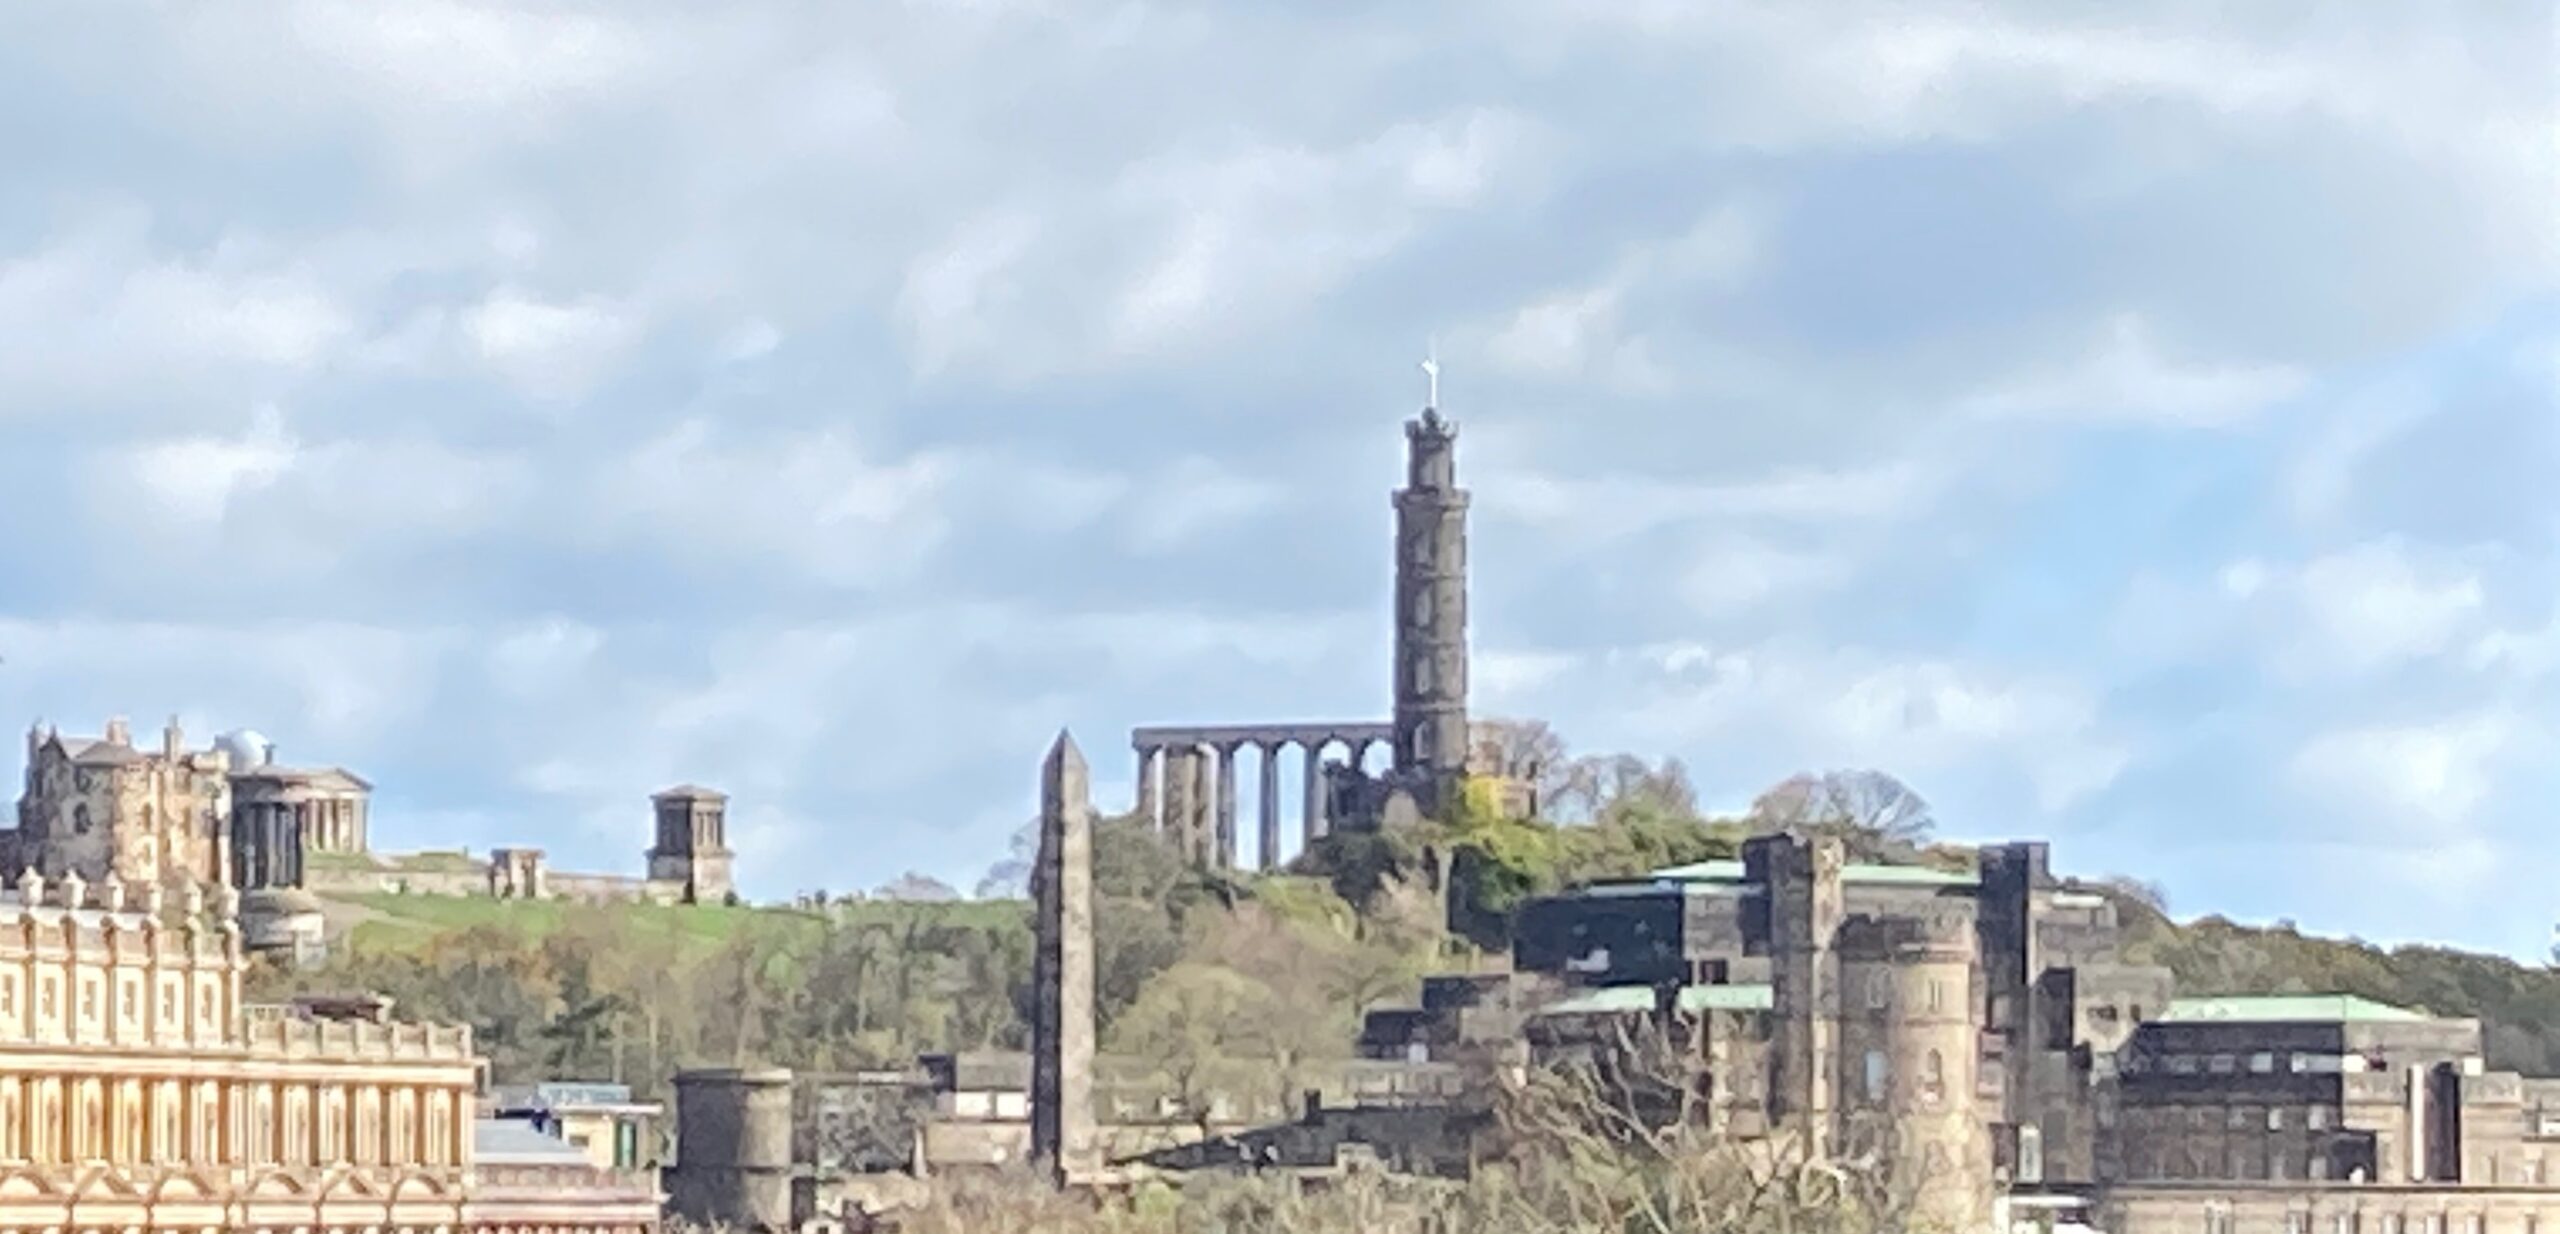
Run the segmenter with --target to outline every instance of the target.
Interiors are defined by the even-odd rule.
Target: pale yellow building
[[[129,897],[121,880],[47,879],[30,869],[0,902],[0,1230],[259,1231],[654,1230],[658,1212],[655,1186],[637,1175],[594,1169],[573,1157],[474,1162],[474,1101],[482,1067],[467,1027],[392,1022],[364,1007],[255,1008],[241,1002],[244,961],[235,893],[183,891],[171,906],[156,886]]]

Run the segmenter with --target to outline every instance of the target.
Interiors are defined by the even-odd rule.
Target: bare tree
[[[1836,770],[1792,775],[1760,795],[1751,806],[1750,820],[1758,829],[1842,837],[1854,855],[1865,858],[1908,857],[1930,842],[1936,825],[1928,804],[1912,788],[1887,773],[1871,770]]]

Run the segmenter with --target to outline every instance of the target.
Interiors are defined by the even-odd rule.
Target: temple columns
[[[1261,757],[1258,810],[1259,856],[1259,869],[1267,871],[1280,867],[1281,832],[1279,778],[1280,746],[1267,743],[1258,747]]]
[[[1303,746],[1304,755],[1302,767],[1302,846],[1310,847],[1326,833],[1323,769],[1323,744]]]
[[[1237,842],[1238,802],[1235,777],[1237,746],[1228,745],[1216,747],[1217,803],[1216,807],[1213,864],[1218,869],[1231,869],[1237,864],[1238,848]]]

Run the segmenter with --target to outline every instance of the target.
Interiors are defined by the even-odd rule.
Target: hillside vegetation
[[[1967,854],[1931,844],[1926,808],[1905,786],[1870,771],[1794,777],[1762,797],[1747,821],[1704,818],[1677,764],[1616,758],[1550,762],[1563,770],[1540,794],[1577,822],[1497,818],[1474,796],[1452,819],[1388,836],[1335,836],[1284,877],[1217,876],[1194,871],[1135,820],[1107,820],[1096,832],[1098,999],[1104,1049],[1160,1062],[1171,1089],[1191,1095],[1245,1080],[1289,1088],[1299,1068],[1347,1053],[1364,1009],[1411,999],[1422,974],[1500,963],[1512,910],[1526,898],[1583,882],[1732,854],[1753,827],[1824,828],[1844,836],[1861,859],[1952,863]],[[373,990],[397,998],[403,1015],[471,1023],[499,1079],[617,1079],[660,1097],[678,1068],[767,1063],[820,1072],[904,1064],[920,1052],[1023,1048],[1032,952],[1028,906],[1020,901],[832,901],[815,908],[608,906],[369,894],[332,903],[332,920],[353,922],[327,966],[308,972],[259,971],[258,995]],[[2500,958],[2418,946],[2390,950],[2210,918],[2177,924],[2138,886],[2108,884],[2127,920],[2128,960],[2169,967],[2184,994],[2345,993],[2485,1022],[2494,1066],[2560,1075],[2560,974]]]

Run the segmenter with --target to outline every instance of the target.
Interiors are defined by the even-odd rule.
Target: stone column
[[[1091,1095],[1094,1044],[1094,954],[1091,873],[1092,824],[1087,766],[1070,736],[1062,732],[1043,767],[1040,852],[1033,877],[1037,910],[1031,1109],[1033,1162],[1061,1188],[1094,1180],[1101,1165]]]
[[[1153,747],[1139,746],[1136,750],[1136,781],[1134,793],[1134,810],[1138,817],[1152,826],[1159,825],[1159,805],[1156,786],[1156,768],[1159,752]]]
[[[1217,790],[1212,865],[1215,869],[1231,869],[1237,865],[1238,847],[1237,839],[1238,799],[1235,777],[1237,747],[1229,745],[1216,748]]]
[[[1281,827],[1279,793],[1279,746],[1273,742],[1258,745],[1261,761],[1257,825],[1259,837],[1258,869],[1267,871],[1280,867]]]
[[[1326,833],[1325,803],[1324,798],[1325,786],[1322,772],[1324,743],[1320,741],[1302,746],[1303,756],[1302,845],[1311,846]]]

